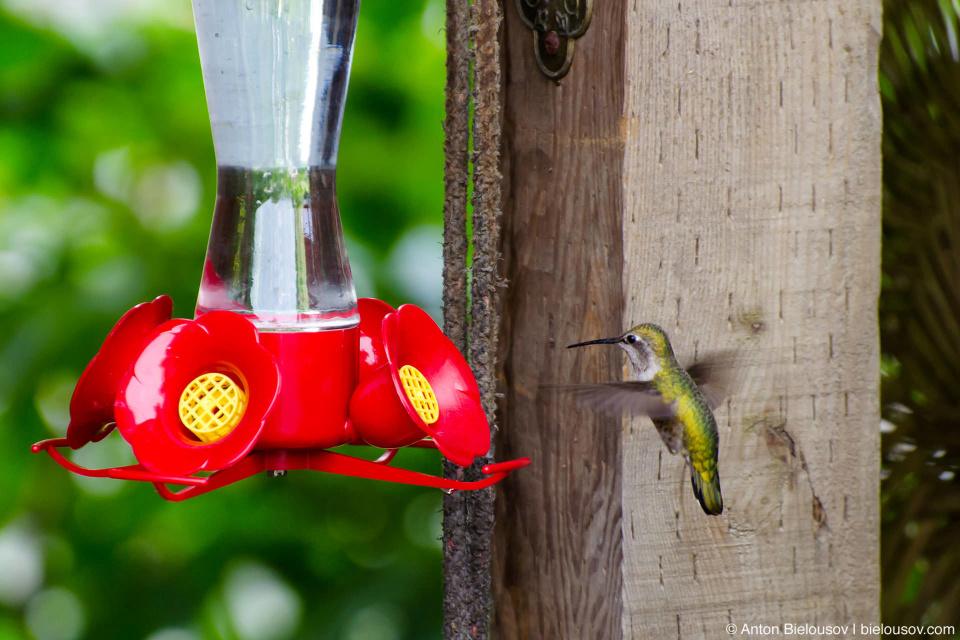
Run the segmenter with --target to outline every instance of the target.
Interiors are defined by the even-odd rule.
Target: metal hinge
[[[593,0],[517,0],[518,9],[523,22],[534,32],[534,43],[538,65],[544,74],[557,81],[566,75],[570,68],[573,56],[575,41],[585,33],[591,21],[593,5]]]

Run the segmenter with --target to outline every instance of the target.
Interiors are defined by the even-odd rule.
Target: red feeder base
[[[389,466],[397,450],[392,448],[374,462],[322,449],[310,449],[255,451],[233,465],[205,477],[165,475],[151,472],[140,464],[108,469],[88,469],[75,464],[64,457],[58,448],[69,446],[65,438],[40,441],[30,448],[35,453],[45,451],[59,464],[69,471],[88,477],[103,477],[126,480],[150,482],[164,499],[177,502],[201,495],[265,471],[312,470],[348,476],[413,485],[439,488],[445,491],[481,489],[495,484],[517,469],[527,466],[531,460],[526,458],[487,465],[481,469],[486,478],[471,482],[453,480]],[[409,446],[436,448],[433,440],[424,440]],[[177,485],[186,487],[175,491],[166,485]]]
[[[279,368],[282,382],[277,399],[255,446],[256,450],[289,449],[325,449],[345,444],[348,437],[343,426],[347,423],[350,398],[357,385],[358,352],[359,332],[356,328],[346,330],[292,333],[278,332],[260,332],[260,344],[274,355]]]

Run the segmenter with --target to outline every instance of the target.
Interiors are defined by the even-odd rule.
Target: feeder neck
[[[216,309],[225,309],[246,315],[262,331],[313,331],[350,328],[359,323],[355,290],[344,244],[336,196],[335,168],[276,169],[268,171],[237,167],[219,167],[217,197],[197,307],[197,315]]]

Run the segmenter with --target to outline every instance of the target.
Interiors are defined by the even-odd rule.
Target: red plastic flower
[[[131,367],[149,337],[158,325],[169,320],[172,314],[172,300],[164,294],[151,302],[139,304],[124,314],[108,335],[100,349],[84,370],[73,393],[70,405],[70,421],[67,432],[67,442],[74,450],[92,442],[98,442],[111,432],[114,424],[114,402],[121,379]]]
[[[254,445],[279,392],[279,373],[274,357],[260,343],[256,328],[240,315],[225,311],[213,311],[193,320],[174,320],[166,323],[145,347],[134,365],[121,382],[115,405],[118,428],[143,466],[154,472],[176,475],[224,468],[244,457]],[[206,440],[201,432],[207,423],[219,424],[222,431]]]
[[[403,305],[394,313],[386,315],[382,322],[382,335],[386,360],[366,381],[362,380],[351,401],[350,414],[354,429],[368,443],[385,449],[408,445],[427,435],[432,436],[442,454],[455,463],[464,466],[471,464],[475,457],[487,454],[490,442],[489,427],[480,403],[480,395],[472,372],[461,354],[426,312],[412,305]]]

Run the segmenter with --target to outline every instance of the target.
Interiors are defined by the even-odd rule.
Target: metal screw
[[[544,44],[546,53],[550,55],[555,55],[559,52],[560,42],[558,34],[554,30],[547,33]]]

